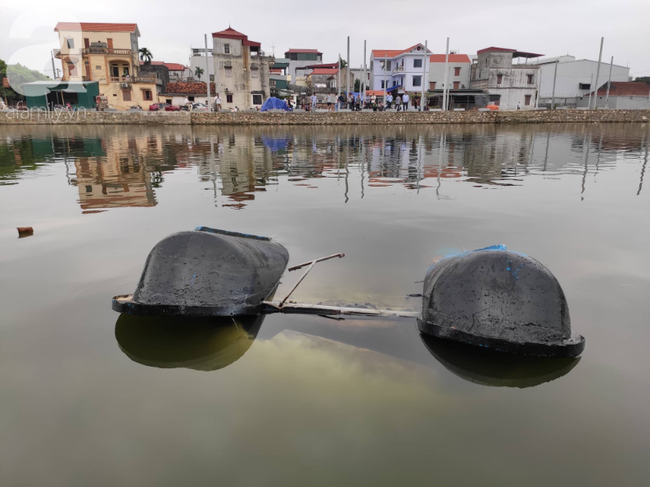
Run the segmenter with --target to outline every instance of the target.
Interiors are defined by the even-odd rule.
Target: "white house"
[[[449,89],[455,90],[470,89],[471,61],[468,55],[464,54],[449,54],[448,64],[449,73],[448,78]],[[428,78],[428,90],[439,90],[444,88],[446,54],[434,54],[429,57],[430,63]]]
[[[555,105],[575,107],[581,97],[587,96],[595,87],[599,87],[608,82],[610,63],[601,63],[598,80],[595,80],[599,62],[585,59],[576,60],[574,56],[567,55],[556,57],[529,61],[530,64],[540,65],[539,105],[551,104],[553,89],[553,82],[555,77]],[[624,66],[612,65],[612,82],[625,82],[629,81],[630,68]],[[554,75],[557,60],[557,76]]]
[[[391,90],[396,89],[400,92],[407,91],[417,92],[422,90],[429,67],[429,60],[430,50],[425,50],[424,44],[417,44],[403,50],[372,50],[370,60],[370,90],[377,90],[386,89]]]
[[[520,58],[530,59],[539,57],[542,55],[510,49],[495,47],[478,50],[476,62],[472,64],[472,71],[470,85],[471,89],[483,90],[493,95],[499,95],[499,100],[494,101],[503,110],[513,110],[517,109],[526,110],[534,109],[539,77],[540,66],[528,64],[513,64],[513,59]]]

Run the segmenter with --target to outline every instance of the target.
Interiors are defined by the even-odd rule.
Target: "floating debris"
[[[19,233],[19,238],[23,238],[28,237],[33,235],[34,233],[33,227],[17,227],[18,235]]]

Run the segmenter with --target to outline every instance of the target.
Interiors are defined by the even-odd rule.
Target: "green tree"
[[[647,84],[650,85],[650,76],[645,76],[647,77],[636,77],[634,81],[638,82],[642,82]]]
[[[22,98],[21,94],[24,93],[23,89],[23,85],[30,82],[51,80],[52,79],[35,70],[32,70],[20,64],[7,65],[4,61],[0,60],[0,78],[7,78],[12,88],[4,88],[0,83],[0,95],[7,98],[20,99]]]
[[[339,58],[340,63],[341,67],[342,68],[348,67],[347,66],[347,62],[341,58]]]
[[[202,75],[204,74],[204,69],[201,69],[203,68],[197,66],[194,73],[196,77],[200,80]]]
[[[153,54],[145,47],[143,47],[139,49],[140,60],[144,60],[145,64],[150,64],[152,59],[153,59]]]
[[[356,92],[360,92],[361,90],[361,80],[359,79],[355,79],[354,86],[354,91]]]

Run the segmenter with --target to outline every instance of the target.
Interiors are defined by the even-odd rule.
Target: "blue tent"
[[[275,97],[269,97],[264,103],[259,111],[263,112],[274,109],[281,110],[290,111],[289,107],[284,100],[281,100]]]

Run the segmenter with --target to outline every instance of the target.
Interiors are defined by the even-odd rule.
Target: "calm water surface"
[[[0,486],[139,486],[220,485],[246,486],[363,485],[547,486],[551,485],[640,486],[648,483],[650,373],[648,312],[650,289],[650,189],[648,185],[649,125],[520,126],[516,127],[331,127],[249,129],[106,127],[0,128]],[[441,255],[501,243],[539,259],[556,274],[568,298],[574,331],[588,338],[582,359],[527,361],[480,355],[420,338],[414,321],[281,316],[239,323],[166,322],[120,317],[110,309],[111,296],[133,292],[149,249],[167,234],[201,225],[271,236],[287,246],[293,264],[341,251],[347,257],[318,265],[293,296],[298,301],[417,308],[425,271]],[[34,237],[17,239],[16,226],[34,226]],[[284,276],[278,295],[288,292],[299,276]]]

